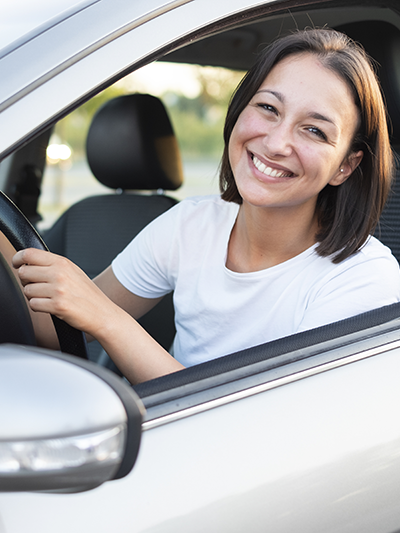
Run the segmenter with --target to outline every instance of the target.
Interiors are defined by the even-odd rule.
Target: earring
[[[341,167],[340,172],[343,173],[344,171],[343,167],[342,169]]]

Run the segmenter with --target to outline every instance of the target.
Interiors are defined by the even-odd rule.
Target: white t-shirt
[[[233,272],[226,267],[228,241],[239,209],[237,204],[223,201],[219,196],[188,198],[159,217],[145,228],[112,263],[114,273],[119,281],[132,293],[145,298],[157,298],[174,290],[175,317],[177,333],[174,344],[174,356],[185,366],[190,366],[252,346],[349,317],[376,308],[400,301],[400,282],[399,265],[388,249],[372,236],[359,252],[338,264],[316,254],[315,245],[288,261],[264,270],[247,273]]]

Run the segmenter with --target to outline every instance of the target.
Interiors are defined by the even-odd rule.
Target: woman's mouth
[[[255,167],[261,172],[267,176],[275,178],[286,178],[294,176],[293,172],[278,170],[279,169],[274,169],[266,165],[262,162],[253,154],[252,155],[252,160]]]

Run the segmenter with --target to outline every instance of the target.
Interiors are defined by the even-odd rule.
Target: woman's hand
[[[182,369],[182,365],[170,356],[131,316],[115,303],[110,300],[86,275],[82,270],[66,258],[44,251],[31,248],[16,253],[13,258],[13,264],[22,283],[24,293],[33,311],[50,313],[97,339],[131,383],[140,382]]]
[[[29,248],[16,253],[12,261],[23,287],[24,293],[33,311],[50,313],[67,322],[76,328],[96,337],[111,308],[116,307],[86,275],[83,271],[68,259],[45,251]]]

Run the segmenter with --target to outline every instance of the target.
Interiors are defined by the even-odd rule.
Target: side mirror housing
[[[1,344],[0,352],[0,492],[21,491],[46,491],[77,492],[94,488],[106,481],[123,477],[131,471],[138,453],[141,436],[141,425],[144,409],[139,398],[128,384],[111,372],[92,363],[71,356],[48,350],[8,344]]]

